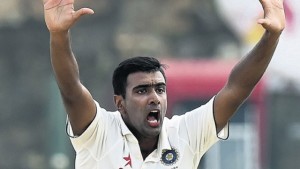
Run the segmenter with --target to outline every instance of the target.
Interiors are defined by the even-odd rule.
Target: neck
[[[128,128],[136,138],[138,141],[139,145],[143,158],[144,159],[156,149],[158,144],[159,134],[155,136],[150,136],[146,137],[141,134],[133,127],[129,124],[125,122],[127,121],[123,118],[124,121]]]
[[[158,136],[155,138],[150,138],[138,139],[139,143],[139,144],[143,158],[144,159],[156,149],[157,149],[158,140]]]

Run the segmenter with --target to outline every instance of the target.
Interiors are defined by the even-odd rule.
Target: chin
[[[152,128],[150,132],[148,132],[149,135],[154,136],[158,136],[160,134],[161,130],[161,126],[160,126],[156,128]]]

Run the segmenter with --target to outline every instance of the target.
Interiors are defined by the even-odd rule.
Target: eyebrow
[[[133,90],[139,89],[142,88],[155,87],[160,86],[164,86],[165,88],[166,84],[163,82],[159,82],[161,83],[149,84],[145,84],[139,85],[134,87]]]

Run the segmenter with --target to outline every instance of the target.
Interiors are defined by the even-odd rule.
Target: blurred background
[[[263,15],[259,1],[243,0],[152,0],[148,1],[134,0],[127,1],[117,0],[87,0],[76,2],[76,8],[89,7],[95,10],[95,15],[83,17],[72,29],[72,44],[79,63],[82,81],[106,110],[115,110],[113,103],[111,81],[112,71],[121,60],[134,56],[141,55],[156,56],[170,65],[167,73],[170,77],[168,88],[169,109],[168,116],[179,114],[205,102],[221,88],[233,63],[247,53],[255,45],[264,31],[255,20]],[[0,8],[0,164],[1,169],[73,169],[75,153],[65,131],[66,116],[51,68],[49,53],[49,34],[43,19],[43,5],[41,1],[19,0],[2,1]],[[300,78],[299,74],[300,48],[300,0],[285,0],[287,27],[283,33],[275,55],[262,81],[247,102],[241,107],[240,111],[233,119],[230,126],[230,137],[228,141],[218,143],[202,159],[200,166],[205,169],[283,169],[294,169],[300,167]],[[189,84],[189,91],[181,92],[186,89]]]

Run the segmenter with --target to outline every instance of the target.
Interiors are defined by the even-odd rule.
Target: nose
[[[155,92],[157,91],[152,91],[149,97],[149,104],[153,104],[157,105],[160,104],[160,100],[159,95]]]

